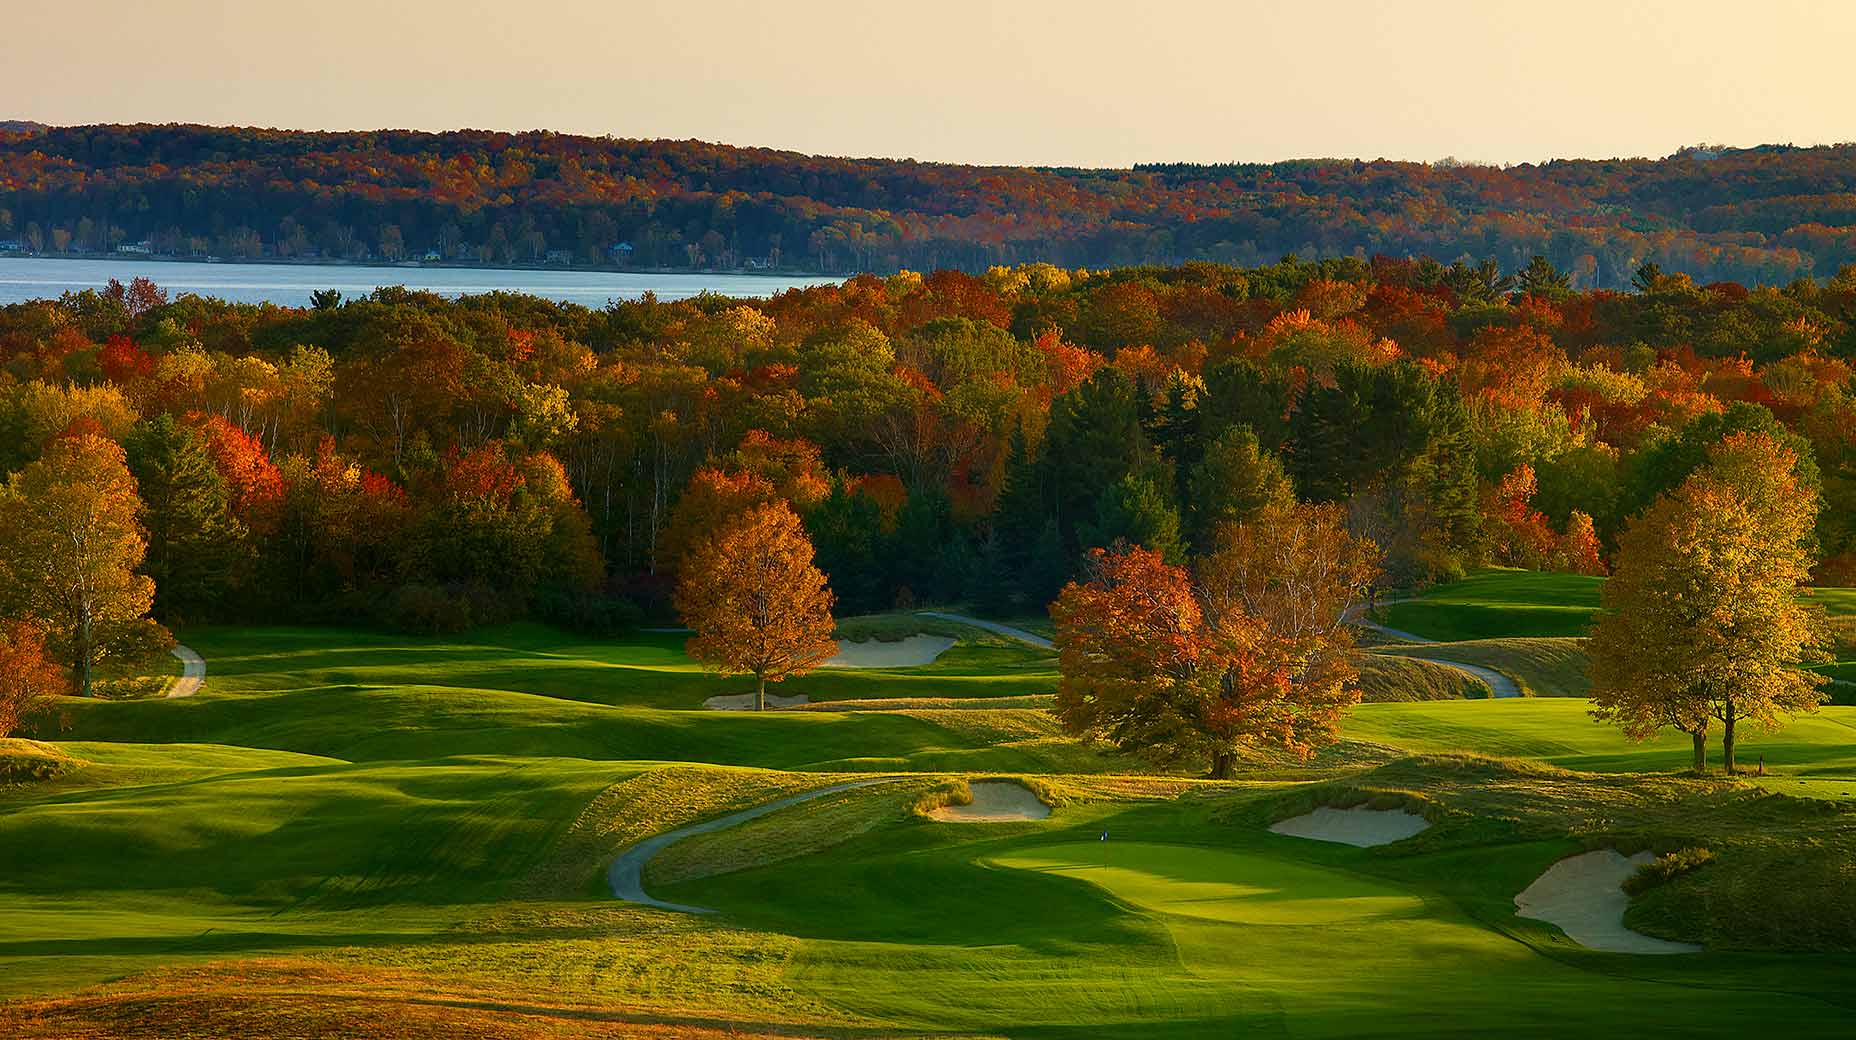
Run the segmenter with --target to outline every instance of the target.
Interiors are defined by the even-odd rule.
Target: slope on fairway
[[[1283,841],[1254,824],[1211,820],[1209,804],[1194,800],[1156,804],[1094,803],[1065,808],[1073,822],[1054,845],[1048,828],[1032,824],[995,840],[965,829],[906,825],[854,839],[810,856],[668,887],[671,897],[719,907],[748,928],[802,938],[785,975],[792,985],[847,1011],[904,1030],[967,1031],[1016,1037],[1099,1036],[1555,1036],[1614,1027],[1654,1005],[1656,1028],[1712,1034],[1765,1027],[1794,1035],[1832,1036],[1856,1026],[1856,1014],[1774,988],[1835,985],[1827,971],[1805,982],[1713,960],[1711,970],[1661,965],[1652,977],[1633,978],[1614,956],[1580,951],[1543,956],[1551,930],[1512,916],[1512,893],[1564,851],[1558,842],[1379,860],[1372,851]],[[1241,800],[1267,796],[1272,787],[1225,787]],[[1111,832],[1110,867],[1102,867],[1100,830]],[[1438,891],[1444,881],[1473,895],[1467,903]],[[1374,876],[1382,862],[1398,864],[1407,877]]]
[[[1416,599],[1391,604],[1383,610],[1384,622],[1389,626],[1442,642],[1510,637],[1563,637],[1584,635],[1598,606],[1603,579],[1587,576],[1497,568],[1480,571],[1463,580],[1429,589]]]
[[[251,628],[220,626],[188,629],[184,634],[190,644],[212,663],[211,694],[250,694],[319,687],[400,686],[512,691],[608,705],[695,709],[709,696],[742,692],[745,680],[711,674],[684,654],[685,635],[641,631],[613,640],[594,640],[537,624],[517,624],[480,629],[458,636],[414,637],[332,628]],[[806,693],[812,701],[933,695],[946,696],[953,686],[965,697],[999,697],[1049,693],[1056,683],[1051,654],[1000,640],[983,644],[963,642],[943,652],[930,664],[908,668],[820,671],[785,683],[778,693]]]
[[[1331,870],[1242,853],[1188,846],[1100,841],[1035,847],[991,858],[988,862],[1015,869],[1036,871],[1084,880],[1102,887],[1116,897],[1142,909],[1238,924],[1327,925],[1393,915],[1408,915],[1422,911],[1422,900],[1395,888]]]
[[[1588,701],[1565,698],[1523,698],[1498,701],[1447,701],[1359,705],[1343,726],[1344,735],[1417,754],[1463,752],[1534,759],[1571,769],[1604,772],[1672,772],[1687,768],[1692,754],[1688,736],[1673,731],[1641,744],[1628,740],[1619,729],[1590,719]],[[1791,720],[1781,732],[1770,734],[1742,728],[1738,741],[1740,761],[1750,768],[1763,759],[1766,768],[1804,775],[1856,773],[1856,708],[1829,706]]]

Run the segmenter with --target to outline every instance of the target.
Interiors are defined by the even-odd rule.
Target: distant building
[[[619,265],[629,264],[635,248],[628,242],[619,242],[609,248],[608,254],[612,262]]]
[[[437,249],[428,249],[423,255],[422,260],[425,262],[435,262],[440,261],[444,258]]]
[[[549,249],[545,255],[545,263],[552,264],[571,264],[573,257],[572,251],[564,249]]]
[[[152,245],[147,239],[131,243],[123,243],[117,246],[115,251],[124,254],[149,255],[152,251]]]
[[[0,252],[22,252],[26,250],[23,241],[18,239],[0,240]]]

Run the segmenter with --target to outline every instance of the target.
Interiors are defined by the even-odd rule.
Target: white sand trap
[[[756,695],[752,692],[740,694],[712,696],[704,701],[703,707],[708,710],[727,711],[752,711],[756,709]],[[789,696],[767,693],[766,698],[767,709],[784,709],[806,704],[810,701],[807,694],[798,694]]]
[[[1050,815],[1050,809],[1028,789],[1016,783],[1004,782],[975,782],[968,785],[973,801],[967,805],[947,805],[932,810],[929,815],[936,820],[947,822],[1001,822],[1044,819]]]
[[[1573,941],[1590,949],[1631,954],[1676,954],[1702,952],[1699,945],[1662,940],[1631,931],[1622,922],[1630,898],[1620,886],[1640,866],[1655,859],[1648,851],[1628,858],[1609,848],[1569,857],[1556,862],[1515,899],[1517,916],[1554,923]]]
[[[897,641],[839,641],[839,653],[822,663],[821,667],[833,668],[870,669],[912,667],[930,664],[957,642],[951,637],[923,634],[917,634]]]
[[[1364,804],[1346,810],[1324,806],[1306,814],[1274,823],[1269,829],[1277,834],[1362,847],[1385,845],[1410,837],[1427,829],[1431,824],[1420,815],[1404,810],[1374,810]]]

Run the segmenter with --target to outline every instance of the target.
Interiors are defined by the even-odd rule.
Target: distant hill
[[[176,125],[57,127],[0,123],[0,238],[20,238],[28,250],[101,252],[145,242],[153,253],[296,259],[320,258],[842,271],[981,267],[1033,260],[1092,267],[1205,259],[1251,264],[1293,253],[1491,258],[1510,271],[1541,253],[1583,286],[1622,287],[1645,260],[1711,280],[1778,284],[1805,275],[1823,277],[1856,260],[1856,146],[1688,149],[1663,159],[1578,160],[1510,167],[1341,160],[1221,165],[1165,164],[1118,170],[989,167],[824,157],[690,141],[641,141],[545,133],[306,132]]]
[[[0,120],[0,132],[29,133],[50,129],[46,124],[25,120]]]

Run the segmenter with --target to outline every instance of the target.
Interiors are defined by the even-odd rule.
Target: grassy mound
[[[1583,647],[1583,639],[1571,637],[1508,637],[1422,645],[1394,645],[1375,648],[1371,656],[1458,661],[1495,670],[1514,680],[1524,696],[1584,698],[1590,696],[1589,661]]]
[[[29,784],[55,779],[69,774],[87,763],[54,745],[20,738],[0,738],[0,786]]]
[[[1360,656],[1358,663],[1363,703],[1381,703],[1489,698],[1490,693],[1488,685],[1464,672],[1425,660],[1378,653],[1367,653]]]

